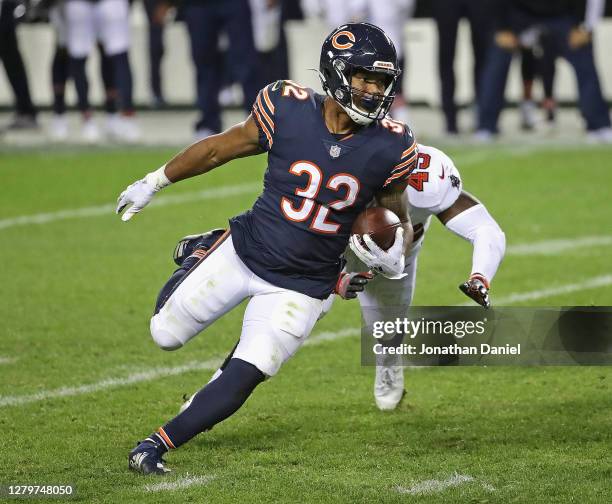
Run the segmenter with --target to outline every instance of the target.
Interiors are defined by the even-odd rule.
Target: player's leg
[[[220,107],[218,101],[218,97],[221,76],[219,70],[221,57],[218,50],[219,20],[216,13],[218,3],[212,2],[189,2],[184,7],[185,20],[190,38],[192,59],[196,69],[197,99],[197,105],[200,112],[200,118],[195,125],[196,135],[198,139],[220,131],[221,127]]]
[[[67,47],[67,29],[62,7],[55,5],[49,9],[49,19],[55,33],[56,45],[51,69],[53,96],[53,117],[50,132],[50,136],[56,140],[65,140],[68,136],[68,124],[66,116],[65,92],[66,84],[69,74],[69,66],[70,62]]]
[[[371,327],[376,322],[394,321],[398,318],[402,319],[406,316],[413,297],[415,285],[418,250],[406,258],[406,277],[396,280],[391,280],[379,275],[367,285],[363,293],[358,294],[363,322],[366,327]],[[376,370],[374,388],[374,396],[377,407],[382,410],[391,410],[397,406],[405,394],[404,385],[403,365],[401,356],[393,355],[376,355]],[[399,334],[381,342],[385,345],[394,346],[401,344],[404,335]]]
[[[171,291],[159,305],[158,310],[152,318],[150,324],[151,334],[155,342],[164,350],[175,350],[183,346],[191,339],[237,305],[248,296],[248,284],[252,274],[237,256],[229,233],[225,233],[201,259],[175,282]]]
[[[455,83],[454,60],[458,27],[461,11],[460,3],[455,0],[435,0],[432,4],[433,12],[437,27],[438,37],[438,61],[441,95],[442,109],[445,116],[447,133],[454,134],[458,133],[457,120],[457,107],[455,101]]]
[[[93,48],[95,39],[94,4],[86,0],[73,0],[64,4],[67,29],[67,45],[70,58],[70,75],[73,80],[77,94],[78,108],[82,115],[83,120],[82,137],[87,141],[93,142],[99,139],[99,132],[93,120],[88,95],[89,89],[85,66],[87,57]]]
[[[257,53],[255,49],[250,7],[248,0],[236,0],[224,3],[223,16],[225,20],[225,26],[229,40],[228,57],[226,61],[230,67],[230,74],[240,82],[243,90],[244,104],[248,114],[256,98],[259,88],[267,83],[258,82],[257,61]]]
[[[131,453],[129,459],[131,468],[140,472],[162,474],[166,471],[161,456],[170,449],[176,448],[235,413],[245,402],[258,384],[268,376],[275,375],[283,363],[293,356],[309,335],[321,311],[322,301],[297,292],[278,288],[252,275],[248,289],[253,295],[245,312],[242,331],[238,345],[221,373],[193,396],[191,402],[175,417],[141,443]]]
[[[225,233],[226,229],[216,229],[197,235],[190,235],[180,239],[173,252],[173,259],[175,263],[179,268],[173,272],[170,278],[162,288],[157,299],[154,313],[158,313],[178,284],[183,278],[214,245],[217,240]]]
[[[570,29],[570,23],[556,25],[554,32],[561,50],[561,54],[572,66],[575,72],[578,85],[580,111],[585,119],[588,131],[595,134],[601,130],[609,130],[611,125],[608,107],[603,97],[593,55],[593,46],[591,42],[585,45],[575,49],[570,48],[568,41]],[[610,137],[608,141],[612,141],[612,131]]]

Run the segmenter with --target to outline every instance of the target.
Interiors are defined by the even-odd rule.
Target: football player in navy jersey
[[[323,301],[335,292],[345,298],[355,297],[371,277],[371,273],[342,273],[342,255],[348,243],[353,221],[372,199],[395,212],[406,224],[397,230],[394,244],[386,251],[376,249],[368,265],[390,279],[404,275],[404,254],[412,241],[409,217],[403,195],[407,178],[416,165],[418,147],[408,126],[386,118],[400,73],[394,45],[380,28],[364,22],[337,27],[326,39],[321,51],[320,76],[326,95],[320,95],[291,81],[280,81],[267,86],[259,92],[248,119],[224,132],[193,144],[156,171],[129,186],[118,198],[117,213],[129,206],[121,218],[126,222],[145,207],[156,192],[172,183],[207,172],[233,159],[268,152],[268,166],[264,180],[264,189],[251,210],[229,220],[229,227],[210,245],[210,234],[185,241],[194,250],[162,289],[150,325],[153,340],[164,350],[177,350],[223,315],[248,298],[239,344],[211,382],[196,394],[187,408],[139,444],[129,455],[129,467],[139,472],[161,474],[168,472],[161,457],[167,450],[176,448],[236,412],[260,382],[277,373],[280,367],[305,341],[322,311]]]

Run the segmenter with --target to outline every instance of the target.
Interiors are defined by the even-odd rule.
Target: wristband
[[[146,183],[153,187],[154,191],[157,192],[163,188],[171,184],[171,181],[166,177],[165,170],[166,166],[165,163],[162,167],[155,171],[147,174],[144,179],[145,179]]]

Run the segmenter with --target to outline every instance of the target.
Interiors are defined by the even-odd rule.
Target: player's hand
[[[363,243],[362,245],[359,235],[352,235],[349,241],[349,245],[351,249],[360,260],[369,268],[377,272],[390,279],[398,279],[404,276],[405,261],[404,252],[403,228],[399,227],[396,231],[395,239],[393,245],[386,251],[379,247],[368,234],[362,235]]]
[[[581,27],[577,27],[572,29],[569,34],[568,39],[568,43],[571,49],[575,50],[587,45],[591,42],[591,33],[586,29]]]
[[[164,172],[165,166],[156,171],[149,173],[142,179],[135,182],[127,187],[120,195],[117,201],[116,213],[119,214],[125,209],[127,205],[131,205],[122,216],[122,221],[129,221],[135,214],[140,212],[153,198],[154,194],[170,183]]]
[[[466,295],[485,308],[490,308],[489,289],[489,284],[487,280],[483,275],[477,274],[472,274],[468,280],[462,284],[459,285],[459,289]]]
[[[516,50],[519,46],[519,40],[517,36],[511,31],[507,30],[498,31],[495,35],[495,43],[501,48],[505,50],[510,51]]]
[[[335,293],[342,297],[344,299],[353,299],[357,297],[357,293],[363,291],[369,280],[371,280],[374,275],[370,272],[364,272],[350,273],[342,272],[339,277],[335,289]]]

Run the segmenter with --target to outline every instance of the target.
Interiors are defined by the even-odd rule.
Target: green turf
[[[237,415],[168,457],[174,480],[187,476],[214,476],[209,483],[175,491],[147,492],[144,486],[158,481],[128,473],[126,455],[134,443],[176,413],[182,394],[196,391],[211,373],[198,371],[90,393],[1,407],[0,483],[59,483],[76,485],[78,502],[571,502],[611,502],[612,402],[610,368],[430,368],[407,371],[408,396],[398,411],[383,415],[375,409],[371,393],[373,369],[361,367],[358,338],[345,338],[303,348],[278,376],[261,387]],[[148,336],[148,320],[156,292],[171,270],[170,254],[177,238],[188,233],[224,225],[227,218],[249,207],[259,192],[255,189],[237,195],[148,208],[127,224],[112,214],[62,219],[53,222],[0,227],[0,275],[2,286],[0,345],[0,398],[91,384],[162,366],[172,366],[224,356],[240,332],[242,308],[235,310],[176,354],[159,351]],[[612,149],[523,150],[448,148],[463,176],[465,188],[481,198],[505,230],[509,245],[553,239],[612,235]],[[163,163],[172,152],[156,150],[70,152],[57,150],[0,155],[0,223],[9,218],[110,204],[127,184]],[[610,245],[572,249],[556,255],[507,256],[493,285],[492,298],[551,288],[612,274]],[[456,286],[469,274],[471,247],[434,222],[420,258],[415,304],[433,305],[465,302]],[[262,181],[264,157],[236,162],[213,173],[166,189],[159,197],[191,194],[201,190]],[[612,305],[612,285],[522,302],[527,305]],[[333,311],[315,329],[314,334],[360,325],[355,302],[336,302]],[[455,474],[471,476],[473,481],[432,494],[412,495],[400,492],[426,480],[446,480]]]

